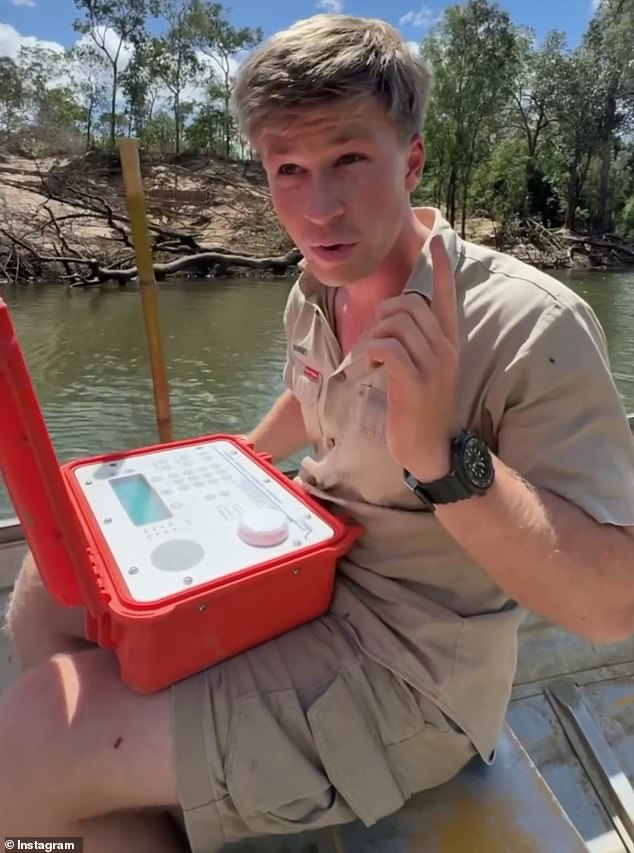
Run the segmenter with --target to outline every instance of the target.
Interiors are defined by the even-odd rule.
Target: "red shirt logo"
[[[306,365],[304,369],[304,375],[308,378],[313,381],[318,381],[321,377],[321,373],[315,369],[307,365]]]

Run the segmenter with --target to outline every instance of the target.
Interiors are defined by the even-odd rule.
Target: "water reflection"
[[[17,289],[0,287],[0,294],[8,302],[29,370],[60,460],[154,443],[157,439],[152,390],[139,294],[135,289],[78,290],[34,285]],[[171,282],[160,285],[161,329],[168,368],[175,438],[214,432],[238,432],[248,430],[265,413],[282,388],[281,374],[285,350],[281,316],[291,284],[289,280],[269,282],[230,280],[202,282]],[[634,273],[563,274],[559,276],[593,305],[606,331],[614,370],[628,408],[634,411]],[[0,487],[0,518],[13,514],[6,493]]]

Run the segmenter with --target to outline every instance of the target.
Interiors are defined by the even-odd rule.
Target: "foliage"
[[[421,44],[421,52],[434,66],[435,81],[425,133],[428,160],[423,187],[416,196],[443,206],[453,225],[460,214],[463,230],[467,216],[482,213],[495,219],[501,232],[517,218],[535,218],[548,228],[564,223],[570,228],[585,227],[610,230],[627,221],[622,214],[634,189],[634,65],[631,46],[634,42],[634,9],[631,0],[601,0],[578,47],[570,50],[562,32],[550,31],[539,45],[532,32],[514,26],[496,4],[487,0],[470,0],[462,5],[448,6],[440,23]]]
[[[538,43],[533,32],[516,25],[494,0],[468,0],[446,7],[443,16],[420,45],[421,54],[432,62],[435,78],[424,133],[427,164],[413,201],[439,205],[451,221],[464,230],[468,216],[485,216],[494,220],[501,245],[506,231],[524,219],[544,226],[632,233],[634,186],[634,5],[632,0],[600,0],[578,45],[570,48],[563,33],[552,30]],[[236,65],[262,38],[261,29],[232,25],[227,7],[210,0],[74,0],[79,15],[74,25],[81,37],[74,48],[63,53],[25,46],[16,60],[0,58],[0,138],[8,147],[73,151],[113,147],[119,135],[137,135],[145,149],[159,155],[207,154],[238,159],[250,156],[229,111],[230,97]]]

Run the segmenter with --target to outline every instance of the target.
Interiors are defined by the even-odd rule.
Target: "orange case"
[[[337,560],[349,550],[363,530],[353,520],[332,515],[279,472],[265,455],[255,453],[250,445],[235,436],[211,435],[68,462],[60,467],[44,421],[5,302],[0,299],[0,470],[43,581],[51,596],[61,605],[85,607],[87,637],[103,647],[112,647],[118,659],[122,680],[138,693],[150,693],[324,614],[331,601]],[[91,509],[77,485],[72,471],[81,464],[129,459],[139,454],[217,440],[221,438],[232,443],[335,531],[330,540],[277,559],[265,561],[235,573],[150,603],[139,603],[130,598],[121,579],[121,574]]]

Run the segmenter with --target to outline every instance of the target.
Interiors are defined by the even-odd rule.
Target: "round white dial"
[[[238,528],[238,534],[241,540],[247,544],[259,547],[268,547],[281,544],[289,536],[289,528],[287,519],[284,513],[276,509],[261,507],[248,509],[242,516]]]

